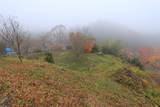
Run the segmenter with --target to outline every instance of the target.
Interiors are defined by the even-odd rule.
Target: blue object
[[[7,52],[11,52],[11,48],[5,48],[6,53]]]

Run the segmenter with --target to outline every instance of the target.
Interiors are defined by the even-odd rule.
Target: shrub
[[[33,50],[33,53],[39,53],[43,52],[41,49],[37,48]]]
[[[122,46],[120,41],[107,41],[107,44],[103,46],[102,45],[102,50],[101,51],[105,54],[110,54],[115,56],[119,56],[121,52]]]
[[[48,52],[45,54],[45,61],[47,61],[49,63],[54,63],[54,61],[52,53]]]
[[[99,48],[97,44],[96,43],[92,49],[92,53],[96,53],[99,52]]]
[[[73,47],[69,45],[67,46],[66,47],[67,50],[71,50],[72,48]]]
[[[138,58],[131,58],[133,59],[129,58],[127,60],[128,62],[137,66],[141,69],[144,69],[144,65],[142,64]]]

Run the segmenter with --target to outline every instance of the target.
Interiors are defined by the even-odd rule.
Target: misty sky
[[[0,14],[4,16],[16,16],[17,18],[24,27],[29,30],[48,30],[52,27],[58,24],[63,24],[67,26],[87,25],[94,22],[99,21],[103,21],[116,23],[121,24],[139,32],[156,33],[160,33],[160,0],[0,0]]]

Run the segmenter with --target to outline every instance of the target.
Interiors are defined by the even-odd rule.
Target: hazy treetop
[[[4,16],[14,16],[18,17],[18,20],[24,25],[26,29],[31,30],[48,30],[52,27],[58,24],[63,24],[67,26],[84,25],[97,21],[104,21],[123,24],[124,25],[140,32],[157,33],[159,33],[160,23],[160,0],[1,0],[0,3],[0,14]]]

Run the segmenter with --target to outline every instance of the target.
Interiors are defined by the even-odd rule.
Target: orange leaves
[[[140,47],[138,48],[130,49],[130,50],[128,49],[124,49],[123,52],[124,54],[131,58],[138,57],[140,59],[141,63],[143,63],[147,68],[158,71],[160,70],[160,47]]]
[[[144,63],[152,63],[158,61],[156,60],[160,60],[160,47],[138,47],[140,48],[135,48],[134,51],[129,51],[128,49],[124,49],[123,52],[125,54],[129,57],[131,58],[136,57],[137,53],[138,53],[138,57],[139,57],[141,62]]]
[[[84,46],[84,48],[85,52],[90,53],[91,53],[94,46],[94,43],[86,43]]]
[[[94,45],[95,39],[95,38],[89,35],[79,32],[71,32],[69,37],[72,47],[73,51],[76,53],[83,53],[84,51],[87,52],[91,52]]]
[[[145,47],[143,48],[139,48],[137,49],[140,54],[140,60],[144,63],[150,63],[154,62],[158,60],[160,60],[160,47]]]

